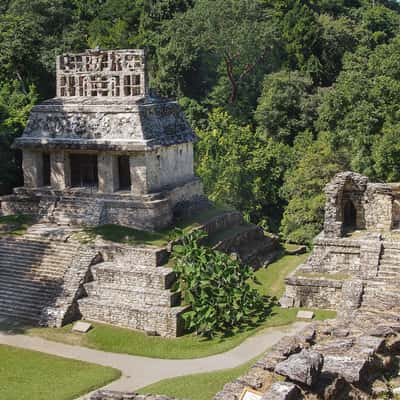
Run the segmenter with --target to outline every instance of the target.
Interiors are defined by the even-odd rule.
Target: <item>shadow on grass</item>
[[[15,320],[10,317],[10,318],[0,319],[0,332],[5,334],[14,335],[19,334],[23,334],[27,333],[28,330],[34,327],[35,327],[35,325]]]

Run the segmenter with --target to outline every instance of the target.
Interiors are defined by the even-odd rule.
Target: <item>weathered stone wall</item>
[[[42,152],[30,150],[25,150],[23,153],[23,162],[22,166],[24,175],[24,183],[25,187],[30,188],[34,188],[38,187],[43,186],[43,163]]]
[[[154,151],[146,153],[147,176],[148,184],[148,190],[151,192],[159,191],[168,186],[173,187],[190,180],[194,178],[193,159],[193,143],[184,143],[182,144],[174,145],[160,148]]]
[[[144,150],[151,147],[191,142],[196,139],[177,102],[153,99],[144,99],[139,102],[121,99],[107,99],[107,97],[93,97],[89,99],[69,98],[47,100],[33,108],[23,135],[16,142],[18,146],[31,147],[40,142],[39,138],[47,138],[49,147],[61,147],[73,149],[81,149],[80,144],[94,144],[93,150],[98,149],[98,144],[105,140],[111,141],[110,145],[124,145],[118,141],[125,141],[125,145],[131,145],[133,150]]]
[[[286,298],[294,299],[293,304],[294,307],[303,307],[327,309],[335,310],[342,300],[342,290],[343,281],[334,279],[324,278],[313,278],[290,275],[285,281],[286,286],[285,295]]]
[[[84,285],[86,296],[78,301],[80,311],[83,317],[87,319],[150,332],[158,335],[175,337],[183,334],[183,323],[181,315],[187,308],[180,306],[180,293],[173,293],[169,290],[177,278],[171,268],[165,265],[169,255],[166,249],[141,246],[134,247],[130,246],[113,244],[102,241],[96,241],[95,246],[102,256],[104,261],[92,267],[92,280]]]
[[[324,230],[326,237],[341,237],[343,233],[344,216],[343,214],[345,201],[348,200],[352,201],[357,213],[357,228],[362,228],[365,226],[364,213],[362,202],[362,197],[366,189],[368,181],[368,178],[356,173],[350,172],[349,171],[337,174],[325,188],[326,200],[325,211]]]
[[[373,184],[369,184],[365,194],[365,213],[366,229],[375,230],[387,231],[391,230],[393,223],[393,196],[391,190],[384,185]]]
[[[140,395],[135,393],[121,392],[112,391],[104,390],[100,390],[92,395],[86,400],[173,400],[175,399],[164,395]]]
[[[290,306],[302,306],[335,309],[339,309],[343,301],[342,284],[348,280],[355,279],[373,279],[377,276],[383,248],[381,235],[367,234],[358,240],[341,238],[335,239],[330,238],[326,239],[321,235],[315,240],[313,252],[306,262],[298,267],[285,281],[286,285],[285,296],[281,299],[283,304]],[[328,278],[330,274],[341,274],[344,278],[336,279]],[[316,278],[311,274],[324,274],[325,276]]]
[[[357,274],[361,267],[360,262],[360,241],[345,239],[337,239],[325,238],[324,235],[320,235],[315,239],[314,244],[313,251],[305,264],[301,267],[301,271],[305,272],[320,273],[336,273]]]
[[[1,215],[5,215],[26,214],[35,216],[39,214],[39,199],[35,198],[31,196],[22,196],[8,195],[2,197],[0,201],[1,210],[0,211]]]
[[[159,230],[168,226],[172,223],[173,214],[169,202],[166,200],[159,200],[146,203],[113,201],[108,201],[104,202],[104,208],[102,216],[102,223],[107,224],[116,224],[130,227],[141,230],[147,230],[152,231]]]
[[[356,223],[353,229],[363,229],[383,231],[389,231],[397,224],[400,219],[400,208],[395,203],[395,186],[388,184],[368,183],[367,177],[351,172],[344,172],[336,175],[326,187],[325,192],[327,197],[326,202],[325,211],[324,232],[326,237],[340,237],[344,235],[348,221],[345,220],[344,210],[348,201],[354,206],[356,213]]]

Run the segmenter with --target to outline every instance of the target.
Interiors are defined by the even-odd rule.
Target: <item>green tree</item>
[[[259,103],[255,113],[255,119],[261,129],[265,131],[268,136],[283,143],[292,144],[297,134],[307,129],[314,130],[313,122],[316,118],[317,103],[317,99],[313,92],[314,88],[312,80],[304,74],[297,72],[280,71],[278,73],[267,75],[264,81],[262,94],[259,99]]]
[[[21,175],[19,159],[16,151],[10,148],[16,137],[20,136],[26,124],[29,113],[31,109],[37,100],[37,96],[36,91],[33,85],[28,88],[28,92],[26,94],[19,81],[16,80],[9,84],[7,83],[0,86],[0,183],[9,187],[15,186],[21,183]]]
[[[328,91],[322,103],[317,124],[320,131],[330,131],[329,141],[334,151],[338,150],[346,152],[351,168],[356,171],[367,175],[375,179],[387,179],[387,176],[377,175],[372,154],[378,137],[382,136],[384,126],[399,122],[398,106],[400,99],[400,75],[398,67],[400,60],[400,37],[396,37],[390,43],[381,45],[372,50],[361,48],[356,52],[345,57],[344,68],[335,85]]]
[[[275,34],[273,25],[269,19],[266,10],[266,3],[260,0],[198,0],[191,9],[175,18],[167,25],[164,37],[165,45],[159,51],[159,62],[163,64],[161,71],[169,72],[171,68],[177,68],[180,90],[184,90],[186,85],[182,82],[188,79],[195,84],[199,79],[214,84],[221,78],[227,83],[228,90],[224,97],[224,102],[236,103],[240,92],[248,82],[247,78],[253,75],[260,68],[266,69],[274,57]],[[214,71],[201,69],[204,63],[201,59],[205,59],[205,65],[213,67]],[[165,80],[165,75],[161,74],[158,79],[161,81]],[[206,74],[198,74],[204,71]],[[172,61],[172,66],[168,67]]]
[[[216,109],[209,115],[209,128],[204,131],[198,131],[200,138],[197,148],[197,172],[203,180],[206,192],[213,201],[227,203],[247,214],[255,223],[265,218],[279,221],[279,211],[282,201],[279,195],[279,189],[282,184],[284,173],[291,160],[291,153],[289,148],[268,138],[261,132],[255,132],[248,126],[239,126],[226,112]]]
[[[281,235],[288,241],[296,243],[304,243],[311,244],[313,238],[321,231],[323,224],[325,197],[323,191],[324,187],[335,174],[347,167],[346,162],[346,157],[341,153],[332,151],[326,139],[327,134],[322,134],[320,138],[310,144],[308,148],[304,148],[304,144],[308,142],[302,138],[295,146],[303,155],[295,168],[287,172],[285,183],[282,189],[283,194],[288,201],[288,204],[283,215],[281,227]]]

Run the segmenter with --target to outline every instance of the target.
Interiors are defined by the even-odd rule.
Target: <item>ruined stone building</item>
[[[92,50],[81,54],[68,54],[57,57],[57,96],[34,107],[22,137],[16,140],[15,146],[21,149],[23,154],[24,187],[15,190],[14,195],[2,200],[3,213],[29,212],[40,215],[42,220],[64,223],[73,222],[94,225],[101,223],[123,224],[136,228],[153,230],[167,226],[172,221],[174,207],[179,203],[187,204],[203,196],[200,180],[193,175],[193,144],[195,136],[176,102],[153,98],[148,95],[144,50],[97,51]]]
[[[388,319],[397,319],[400,311],[400,184],[370,183],[367,177],[351,172],[344,172],[336,175],[325,189],[326,199],[324,229],[315,239],[312,253],[306,263],[298,267],[286,280],[286,292],[281,301],[284,306],[303,306],[336,309],[341,317],[351,320],[357,317],[361,323],[378,317],[387,312]]]
[[[0,319],[4,317],[54,327],[82,318],[141,330],[164,336],[176,336],[183,333],[182,313],[188,308],[181,303],[181,295],[170,290],[177,278],[169,262],[170,246],[129,245],[105,240],[101,237],[87,238],[86,227],[107,224],[123,225],[141,230],[158,230],[173,224],[178,218],[190,216],[211,205],[203,195],[201,182],[193,172],[193,143],[196,139],[177,102],[149,97],[146,79],[144,51],[139,50],[91,51],[80,54],[67,54],[57,58],[57,96],[34,107],[23,135],[14,143],[23,153],[24,187],[14,189],[14,194],[0,198],[1,215],[30,214],[36,221],[20,238],[6,233],[0,223]],[[214,245],[219,250],[237,254],[243,261],[261,266],[277,247],[277,238],[266,238],[261,228],[245,222],[241,214],[234,211],[216,211],[211,218],[198,227],[212,235],[227,231]]]

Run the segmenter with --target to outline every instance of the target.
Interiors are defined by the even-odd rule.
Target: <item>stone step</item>
[[[387,255],[383,255],[380,259],[380,264],[386,264],[394,266],[398,266],[400,269],[400,257],[396,256],[397,257]]]
[[[132,288],[149,288],[161,290],[169,289],[175,281],[175,274],[171,268],[164,267],[127,269],[110,262],[103,262],[92,267],[92,273],[95,279],[99,284],[106,283],[112,283],[118,285],[124,286],[128,285]]]
[[[384,269],[378,271],[378,277],[388,279],[397,279],[399,282],[400,284],[400,273],[396,271]]]
[[[21,281],[23,282],[28,280],[31,281],[56,283],[61,281],[65,273],[54,273],[54,271],[44,270],[37,271],[33,271],[30,273],[21,273],[21,271],[15,270],[0,270],[0,279],[7,279],[11,281]]]
[[[30,305],[40,304],[48,302],[55,297],[56,293],[55,291],[52,293],[45,291],[38,290],[31,287],[29,291],[26,287],[17,286],[13,287],[7,287],[1,284],[0,285],[0,303],[5,299],[11,299],[14,303],[18,300],[21,301],[26,302]]]
[[[30,246],[34,247],[35,246],[47,246],[51,245],[54,246],[61,245],[64,249],[69,247],[73,248],[79,245],[75,242],[57,242],[51,241],[45,238],[39,237],[35,238],[30,238],[29,234],[25,234],[29,236],[19,237],[21,238],[15,237],[11,237],[7,236],[7,237],[0,238],[0,245],[4,244],[6,245],[10,245],[14,244]]]
[[[84,286],[89,298],[92,299],[100,300],[104,298],[114,299],[118,302],[123,302],[132,305],[148,307],[149,306],[172,307],[180,305],[181,297],[180,293],[173,293],[167,290],[159,290],[155,289],[149,290],[145,288],[132,288],[129,286],[125,286],[109,284],[104,283],[100,284],[96,281],[85,284]]]
[[[0,310],[4,309],[13,310],[13,309],[17,312],[22,312],[26,314],[36,315],[40,315],[43,308],[52,303],[52,299],[45,298],[41,301],[37,300],[27,300],[25,301],[22,297],[21,299],[17,298],[8,298],[2,297],[0,300]]]
[[[41,311],[39,311],[35,310],[33,313],[31,309],[27,312],[10,307],[6,306],[1,306],[0,309],[0,317],[9,318],[13,320],[13,321],[17,320],[25,322],[36,325],[38,323],[40,319],[40,315]]]
[[[9,254],[14,255],[12,254],[42,255],[46,255],[44,254],[51,255],[70,256],[75,254],[77,248],[49,247],[31,247],[17,244],[7,245],[9,246],[0,245],[0,252],[3,254]]]
[[[42,283],[37,281],[25,280],[18,281],[16,280],[10,281],[4,277],[0,276],[0,294],[3,288],[7,288],[11,289],[14,288],[17,290],[24,290],[35,291],[51,295],[53,295],[59,292],[61,287],[61,281],[57,284],[52,285],[48,283]]]
[[[42,254],[44,255],[32,254],[31,256],[28,254],[21,255],[17,253],[14,254],[0,251],[1,257],[5,257],[0,260],[0,265],[8,266],[17,265],[39,265],[44,263],[51,264],[59,265],[63,263],[71,263],[73,255],[65,255],[61,254],[58,258],[56,254],[50,255]]]
[[[6,268],[23,267],[34,269],[40,266],[46,265],[52,267],[64,267],[65,265],[69,265],[72,261],[72,257],[65,258],[61,256],[58,260],[56,257],[37,257],[37,256],[30,258],[27,256],[15,256],[9,255],[5,256],[4,253],[0,253],[1,257],[8,257],[0,260],[0,267]]]
[[[103,301],[93,300],[88,297],[78,300],[80,312],[85,320],[102,322],[127,328],[135,329],[152,332],[162,335],[174,337],[183,334],[183,322],[180,316],[188,307],[143,307],[137,308],[129,304],[118,303],[117,304],[110,299],[110,301]]]
[[[64,261],[67,262],[71,261],[73,257],[76,253],[68,254],[60,253],[58,257],[57,253],[41,253],[43,254],[37,253],[24,253],[9,251],[0,251],[1,257],[7,257],[7,260],[10,261],[10,259],[15,259],[16,262],[21,262],[30,261],[28,262],[44,260],[45,259],[51,262],[55,262],[59,263]]]
[[[392,272],[398,274],[399,277],[400,275],[400,268],[397,267],[392,265],[385,264],[381,264],[380,266],[379,264],[379,268],[378,272],[383,271]]]
[[[144,268],[161,266],[165,265],[168,261],[169,255],[168,251],[164,248],[156,248],[143,246],[141,247],[124,246],[122,251],[116,252],[115,249],[111,249],[112,255],[111,261],[115,264],[122,265],[120,266],[132,265],[139,268],[143,267]],[[103,250],[107,253],[107,248]]]

